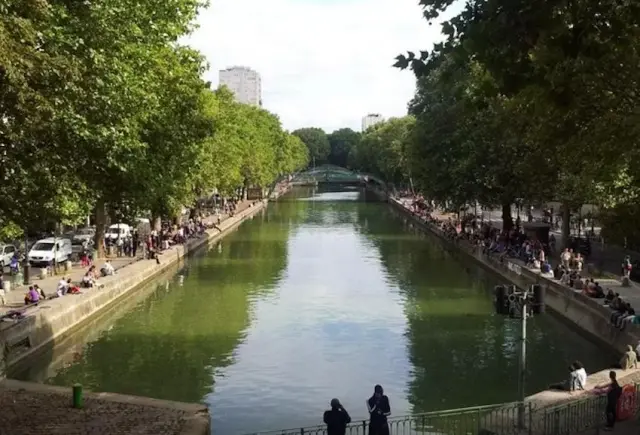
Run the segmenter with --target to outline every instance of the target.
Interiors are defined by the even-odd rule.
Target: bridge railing
[[[389,427],[391,435],[571,435],[602,428],[605,422],[606,397],[590,395],[582,399],[551,407],[537,407],[533,402],[516,402],[432,412],[407,416],[388,418]],[[327,435],[325,425],[255,433],[249,435]],[[640,411],[640,384],[636,384],[636,393],[620,400],[627,401],[621,405],[627,410],[629,416],[637,416]],[[368,435],[369,424],[368,420],[358,420],[351,423],[347,428],[346,435]],[[520,412],[523,412],[523,426],[519,425]]]

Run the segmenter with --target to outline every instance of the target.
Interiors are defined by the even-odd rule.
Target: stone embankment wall
[[[257,213],[267,205],[267,200],[255,202],[252,206],[223,221],[219,226],[222,231],[211,229],[206,231],[206,236],[189,240],[187,244],[175,246],[161,255],[159,265],[153,260],[141,260],[119,269],[115,275],[100,279],[99,283],[100,287],[86,291],[82,294],[49,300],[29,310],[24,319],[14,323],[0,322],[0,341],[3,351],[0,355],[0,379],[4,377],[5,369],[23,359],[60,339],[94,315],[132,292],[142,284],[164,272],[190,253],[207,244],[219,239],[238,226],[241,222]]]
[[[611,310],[603,306],[599,300],[594,300],[555,281],[541,276],[540,274],[525,267],[522,262],[512,259],[501,262],[496,257],[485,255],[477,247],[463,241],[454,242],[447,238],[438,227],[426,223],[414,215],[400,202],[389,196],[388,202],[406,216],[418,227],[437,236],[451,253],[460,256],[463,261],[472,260],[509,282],[521,288],[527,288],[533,284],[539,284],[545,287],[545,305],[567,322],[585,335],[612,350],[612,363],[617,360],[616,355],[626,350],[627,345],[635,345],[640,337],[640,328],[636,325],[628,325],[623,332],[610,323]],[[608,384],[610,368],[589,374],[585,391],[571,393],[562,391],[546,390],[528,397],[526,401],[531,402],[538,408],[559,405],[588,397],[595,386]],[[622,384],[640,383],[640,369],[616,370],[618,381]],[[376,195],[385,195],[380,191],[376,191]],[[550,384],[556,382],[561,380],[550,380]]]
[[[509,282],[514,284],[520,288],[528,288],[533,284],[541,284],[545,289],[545,305],[589,337],[614,350],[621,352],[625,351],[627,345],[635,345],[640,338],[640,328],[636,325],[630,324],[622,331],[610,323],[611,310],[603,305],[601,300],[590,298],[565,286],[554,280],[542,277],[539,272],[527,268],[521,261],[512,259],[505,259],[501,262],[497,257],[483,254],[482,249],[464,241],[455,242],[448,239],[438,227],[424,222],[405,208],[403,204],[393,198],[389,198],[389,203],[408,217],[421,228],[435,235],[456,253],[461,253],[465,260],[471,259],[482,266],[497,274]]]

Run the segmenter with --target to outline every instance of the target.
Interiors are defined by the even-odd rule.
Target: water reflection
[[[324,408],[332,397],[338,396],[354,418],[366,417],[364,401],[374,384],[381,383],[390,397],[394,415],[515,399],[518,324],[493,315],[490,293],[495,281],[476,268],[459,263],[435,241],[414,230],[384,204],[364,203],[361,193],[303,189],[297,195],[315,195],[315,201],[302,201],[294,196],[276,204],[211,249],[204,257],[194,258],[182,272],[184,280],[175,279],[166,291],[164,286],[104,330],[101,335],[86,344],[81,359],[50,376],[48,382],[64,385],[80,382],[93,389],[188,401],[204,401],[211,406],[215,433],[234,434],[319,423]],[[530,329],[529,386],[531,392],[563,376],[567,361],[580,357],[591,369],[601,368],[606,359],[595,347],[547,316],[534,319]],[[28,377],[38,379],[32,370]]]

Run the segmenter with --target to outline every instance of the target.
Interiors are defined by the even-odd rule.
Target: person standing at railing
[[[384,393],[382,386],[376,385],[374,388],[374,395],[366,401],[368,411],[370,415],[369,431],[369,435],[389,435],[389,428],[387,418],[391,413],[390,404],[388,397]]]
[[[351,422],[351,418],[338,399],[335,398],[330,401],[331,409],[324,412],[323,420],[326,425],[327,423],[327,435],[345,435],[347,425]]]
[[[618,402],[622,394],[622,389],[617,380],[617,376],[615,371],[609,371],[610,384],[606,385],[597,386],[593,389],[597,392],[601,391],[606,392],[607,400],[605,411],[606,415],[606,425],[604,430],[609,431],[613,430],[617,417]]]

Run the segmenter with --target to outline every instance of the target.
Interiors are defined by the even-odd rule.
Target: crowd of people
[[[126,256],[136,257],[140,251],[144,252],[141,258],[154,260],[160,264],[160,253],[176,245],[186,243],[189,239],[202,236],[207,229],[217,228],[220,232],[221,212],[232,216],[237,209],[238,201],[230,200],[225,203],[225,208],[217,211],[213,220],[205,220],[203,215],[188,220],[179,225],[164,223],[159,230],[153,230],[144,236],[139,236],[137,230],[119,244],[117,240],[112,245],[117,247],[115,257]],[[71,277],[63,277],[58,281],[55,291],[48,294],[37,284],[31,285],[24,295],[24,306],[36,306],[42,301],[70,295],[80,294],[84,291],[97,287],[100,279],[116,274],[116,270],[109,258],[98,269],[94,263],[93,257],[87,249],[81,257],[81,267],[86,268],[79,282],[74,283]],[[10,310],[1,317],[16,320],[24,317],[24,310]],[[0,289],[4,289],[4,279],[0,273]]]
[[[523,230],[521,222],[517,218],[514,227],[507,231],[498,228],[474,215],[469,214],[457,217],[437,213],[435,205],[426,201],[421,195],[412,195],[405,192],[400,195],[401,200],[411,212],[422,220],[439,228],[446,237],[455,242],[464,241],[480,249],[482,253],[496,257],[502,263],[508,258],[522,261],[526,267],[539,271],[542,277],[556,280],[560,283],[591,298],[603,300],[603,304],[611,309],[611,323],[622,330],[630,323],[640,324],[640,320],[631,304],[620,295],[609,288],[604,287],[592,277],[587,277],[584,273],[586,258],[592,251],[588,240],[572,240],[568,247],[558,254],[559,259],[554,268],[551,263],[551,257],[557,255],[555,235],[551,234],[547,243],[528,237]],[[622,264],[622,280],[629,278],[632,268],[630,257],[625,257]]]

